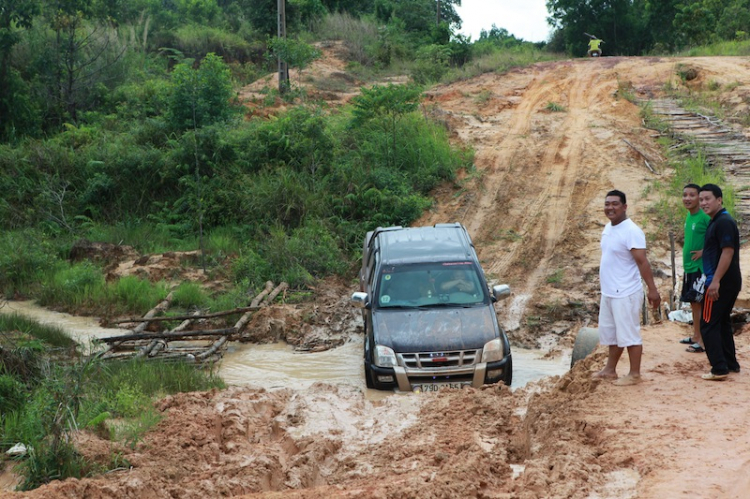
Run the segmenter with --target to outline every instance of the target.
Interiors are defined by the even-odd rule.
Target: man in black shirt
[[[711,371],[703,375],[703,379],[716,381],[725,379],[729,372],[740,372],[740,366],[737,362],[730,315],[742,283],[739,262],[740,241],[738,228],[736,223],[723,206],[722,190],[714,184],[707,184],[701,187],[699,195],[700,206],[711,218],[705,237],[703,256],[704,273],[706,277],[706,286],[701,324],[701,334],[703,338],[708,359],[711,365]]]

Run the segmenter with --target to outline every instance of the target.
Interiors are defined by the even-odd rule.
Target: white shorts
[[[641,345],[642,341],[640,333],[640,317],[644,299],[643,291],[638,291],[628,296],[617,298],[602,296],[600,306],[598,331],[600,344],[608,346],[615,345],[622,347]]]

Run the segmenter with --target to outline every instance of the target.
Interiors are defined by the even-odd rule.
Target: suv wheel
[[[513,374],[512,365],[512,357],[509,357],[505,369],[503,380],[504,384],[509,387],[511,386]]]
[[[368,358],[369,358],[368,345],[368,339],[366,338],[364,342],[364,356],[363,354],[364,362],[364,372],[366,384],[367,388],[371,389],[375,388],[374,386],[373,377]]]

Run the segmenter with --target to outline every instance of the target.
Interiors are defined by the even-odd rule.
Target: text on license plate
[[[468,385],[464,383],[454,382],[449,382],[445,383],[435,383],[419,384],[414,386],[413,390],[416,392],[435,392],[446,389],[461,389]]]

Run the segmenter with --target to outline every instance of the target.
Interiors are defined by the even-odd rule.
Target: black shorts
[[[697,280],[702,276],[702,272],[698,271],[696,272],[686,273],[683,277],[682,290],[680,298],[681,302],[700,302],[693,287],[693,283]]]

